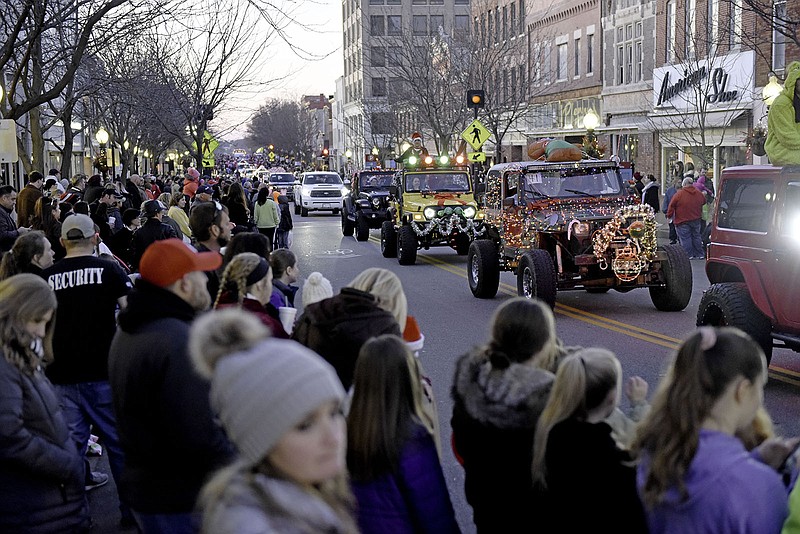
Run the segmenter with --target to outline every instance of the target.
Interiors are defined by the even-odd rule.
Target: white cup
[[[290,334],[292,333],[295,319],[297,311],[297,309],[293,307],[278,307],[279,316],[280,320],[283,326],[285,331]]]
[[[116,218],[112,216],[108,218],[109,225],[112,227],[115,225]]]

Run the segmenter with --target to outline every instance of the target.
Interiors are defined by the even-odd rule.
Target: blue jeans
[[[91,423],[96,434],[100,437],[108,455],[109,463],[115,482],[119,484],[124,464],[124,456],[119,441],[114,413],[111,387],[108,381],[102,381],[66,385],[58,384],[53,385],[59,394],[61,408],[72,438],[80,455],[85,455],[87,449]]]
[[[200,518],[195,514],[190,513],[174,514],[145,514],[134,511],[132,512],[142,534],[195,534],[199,532]]]
[[[705,254],[703,248],[701,234],[701,219],[691,221],[687,221],[676,225],[676,229],[681,245],[686,251],[691,258],[703,258]]]

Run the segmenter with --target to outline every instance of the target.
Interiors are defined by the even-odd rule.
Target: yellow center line
[[[556,302],[555,312],[568,317],[637,339],[673,350],[677,350],[682,340],[633,325],[598,315]],[[467,280],[466,269],[456,266],[436,257],[418,253],[418,258],[424,262]],[[781,367],[771,366],[769,370],[770,378],[800,387],[800,381],[792,377],[800,378],[800,372],[795,371]],[[499,291],[510,296],[517,296],[517,288],[511,284],[500,282]],[[371,236],[370,241],[380,245],[380,240]]]

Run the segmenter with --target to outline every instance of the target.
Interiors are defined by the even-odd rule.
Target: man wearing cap
[[[62,195],[60,200],[63,202],[68,202],[74,205],[83,199],[83,193],[86,186],[86,176],[82,174],[76,174],[71,181],[71,185]]]
[[[109,225],[111,228],[112,235],[116,233],[124,227],[122,216],[119,207],[124,197],[112,186],[106,186],[103,190],[98,201],[99,204],[104,204],[107,206],[106,211]],[[89,207],[92,213],[96,213],[96,207]]]
[[[136,209],[130,208],[125,210],[122,216],[123,227],[109,238],[107,244],[115,256],[125,262],[127,266],[131,265],[133,261],[132,255],[133,243],[133,237],[135,233],[141,226],[140,211]]]
[[[115,316],[118,306],[124,306],[125,298],[132,286],[129,279],[116,262],[96,257],[93,253],[98,242],[94,222],[85,214],[72,214],[62,224],[60,240],[66,250],[66,257],[41,273],[55,293],[58,303],[53,339],[54,360],[47,366],[46,374],[59,393],[61,408],[77,450],[83,455],[86,451],[91,425],[93,433],[99,435],[108,453],[111,470],[116,482],[120,481],[124,459],[119,443],[108,375],[108,360],[109,348],[116,330]],[[98,476],[107,478],[107,475],[87,473],[87,487],[99,485]],[[123,518],[129,512],[122,505]]]
[[[11,215],[15,209],[17,194],[13,186],[9,185],[4,185],[0,187],[0,252],[6,252],[12,248],[14,243],[19,236],[30,230],[26,227],[17,227],[16,221]]]
[[[33,218],[36,201],[43,196],[42,189],[44,178],[42,174],[37,171],[32,171],[29,176],[27,185],[18,193],[16,202],[17,220],[18,227],[29,227]]]
[[[213,187],[207,184],[205,184],[198,187],[194,196],[192,207],[193,207],[202,203],[208,203],[213,201]]]
[[[130,505],[141,530],[146,533],[173,533],[196,532],[199,521],[193,513],[198,494],[207,477],[231,458],[232,448],[214,419],[209,400],[209,384],[194,371],[188,352],[189,328],[196,314],[210,307],[211,299],[207,292],[205,271],[214,271],[220,267],[222,259],[217,252],[195,252],[178,238],[155,242],[146,250],[139,265],[141,277],[129,297],[127,307],[119,314],[119,327],[110,349],[109,370],[120,435],[127,462],[119,486],[122,494]]]
[[[132,267],[135,271],[138,267],[139,261],[147,248],[154,242],[166,239],[178,237],[173,227],[162,222],[163,213],[166,209],[159,200],[149,200],[144,203],[143,210],[143,214],[146,220],[142,226],[137,230],[133,236],[132,249]]]

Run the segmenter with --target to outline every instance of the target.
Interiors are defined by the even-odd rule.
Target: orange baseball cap
[[[170,239],[157,241],[147,247],[140,261],[139,267],[141,278],[152,284],[162,288],[170,285],[191,272],[198,271],[212,271],[218,269],[222,263],[222,256],[216,252],[197,252],[182,241],[174,238]]]

